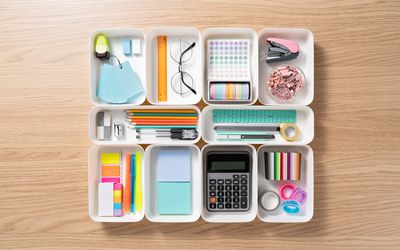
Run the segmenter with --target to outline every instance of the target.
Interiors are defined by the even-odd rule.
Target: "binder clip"
[[[266,61],[267,63],[284,61],[296,58],[298,56],[299,52],[299,46],[297,42],[290,40],[283,39],[277,38],[267,38],[267,40],[266,40],[269,44],[267,53],[267,57]]]

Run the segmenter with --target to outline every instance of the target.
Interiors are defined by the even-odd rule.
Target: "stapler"
[[[273,62],[278,62],[293,59],[297,57],[299,53],[299,46],[297,42],[290,40],[283,39],[277,38],[267,38],[267,40],[265,40],[269,43],[266,62],[268,63]]]

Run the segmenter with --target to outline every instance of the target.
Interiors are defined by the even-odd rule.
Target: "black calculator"
[[[251,156],[249,152],[243,151],[234,151],[230,152],[218,151],[209,151],[206,156],[206,193],[205,197],[208,211],[213,212],[238,212],[249,211],[251,204]]]

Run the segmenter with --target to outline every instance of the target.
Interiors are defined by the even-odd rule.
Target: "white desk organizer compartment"
[[[278,208],[272,211],[265,210],[258,204],[258,216],[261,221],[275,223],[285,223],[306,222],[312,219],[314,208],[314,171],[313,152],[310,146],[306,145],[288,146],[284,145],[270,146],[263,145],[258,150],[258,196],[265,190],[273,191],[278,194],[278,190],[280,186],[286,183],[292,183],[297,187],[303,189],[307,194],[307,198],[299,213],[295,215],[291,215],[282,210],[282,200]],[[265,177],[265,173],[264,152],[276,152],[274,151],[297,152],[301,153],[301,174],[300,181],[281,181],[267,180]]]
[[[237,145],[233,144],[227,145],[214,145],[210,144],[204,146],[201,151],[202,159],[202,173],[203,177],[206,174],[205,159],[206,154],[211,151],[226,151],[241,150],[250,152],[252,155],[252,175],[251,179],[252,183],[251,188],[252,188],[251,197],[251,206],[248,212],[210,212],[206,209],[207,203],[204,201],[205,197],[202,197],[203,203],[202,201],[203,206],[201,216],[204,220],[208,222],[223,223],[228,223],[249,222],[255,219],[257,212],[258,203],[257,200],[257,153],[255,148],[251,145]],[[205,178],[203,178],[203,193],[206,183],[204,183]]]
[[[218,106],[207,106],[202,111],[202,124],[200,127],[203,140],[207,143],[222,144],[230,144],[234,143],[239,144],[254,144],[277,145],[281,144],[284,145],[302,145],[310,143],[314,137],[314,114],[311,108],[304,106],[266,106],[224,106],[220,105]],[[282,138],[279,133],[275,133],[275,139],[267,140],[255,140],[233,141],[220,141],[216,139],[216,133],[213,128],[216,125],[213,121],[213,110],[217,109],[244,110],[296,110],[297,125],[302,134],[299,141],[287,141]],[[218,123],[218,125],[236,125],[241,126],[250,125],[262,125],[266,123]]]
[[[147,88],[147,98],[150,103],[156,105],[167,105],[196,104],[201,100],[203,93],[202,85],[203,83],[203,61],[202,63],[203,47],[202,40],[200,31],[194,28],[186,27],[167,27],[163,28],[155,28],[148,31],[146,37],[146,49],[148,57],[147,64],[147,77],[148,81]],[[183,97],[173,90],[170,82],[172,75],[178,72],[178,63],[171,58],[170,49],[174,42],[178,42],[180,38],[189,43],[196,42],[192,56],[183,66],[184,71],[190,74],[194,81],[194,88],[197,93],[195,94],[191,93]],[[167,36],[167,90],[168,96],[167,101],[163,102],[158,101],[158,56],[157,37],[160,36]]]
[[[89,185],[88,183],[89,195],[89,215],[92,220],[98,222],[137,222],[143,219],[144,217],[145,204],[144,203],[145,196],[144,187],[144,162],[145,158],[144,151],[142,147],[138,145],[94,145],[89,149],[88,175]],[[143,202],[142,200],[143,207],[141,212],[120,216],[122,217],[103,217],[98,215],[98,183],[100,182],[101,172],[101,167],[100,158],[102,152],[116,152],[118,151],[122,151],[121,158],[121,180],[124,180],[125,169],[126,165],[125,154],[130,153],[141,152],[142,176]]]
[[[146,148],[145,173],[145,215],[148,220],[154,222],[194,222],[198,220],[200,216],[202,204],[202,175],[201,168],[200,151],[198,147],[194,145],[179,146],[161,145],[151,145]],[[157,172],[156,168],[157,160],[157,155],[160,149],[189,149],[191,153],[191,190],[192,214],[184,215],[160,215],[157,210]]]
[[[217,104],[221,104],[250,105],[255,103],[258,97],[258,86],[259,88],[258,79],[258,38],[257,34],[253,29],[247,28],[210,28],[203,31],[204,55],[204,59],[203,57],[204,65],[204,94],[203,99],[206,103],[210,105]],[[224,101],[220,100],[211,100],[209,93],[208,68],[208,62],[207,57],[208,53],[207,49],[207,41],[210,39],[250,39],[250,69],[251,71],[250,100],[246,101],[228,100]]]
[[[108,104],[104,102],[97,97],[97,87],[101,68],[104,63],[95,56],[95,46],[96,38],[100,33],[107,37],[112,56],[113,55],[117,56],[121,63],[128,61],[141,82],[144,91],[143,95],[133,102],[125,104],[118,104],[119,106],[132,105],[140,105],[145,101],[146,97],[146,52],[144,48],[145,42],[145,37],[143,31],[138,29],[99,29],[101,30],[96,30],[91,34],[89,47],[90,79],[90,94],[92,102],[96,105],[118,105],[116,104]],[[124,39],[139,39],[141,44],[141,54],[137,55],[133,54],[129,56],[123,55],[123,45],[122,43]],[[114,65],[117,64],[115,59],[110,59],[110,63]]]
[[[96,106],[92,108],[89,114],[89,134],[90,138],[94,143],[99,144],[116,144],[114,143],[123,144],[158,144],[162,143],[183,144],[192,144],[196,143],[200,140],[201,136],[200,132],[201,120],[201,113],[200,109],[196,106],[187,105],[173,106],[149,106],[151,105],[143,106],[110,106],[102,105],[100,106]],[[126,115],[124,111],[126,109],[160,110],[169,109],[192,109],[196,111],[198,115],[197,129],[198,133],[198,137],[194,140],[173,140],[169,138],[163,139],[146,139],[140,140],[136,138],[136,130],[126,127],[131,126],[126,120]],[[97,118],[97,114],[103,111],[111,111],[111,140],[99,140],[96,134],[97,126],[96,122]],[[124,135],[119,139],[114,136],[113,122],[121,122],[124,126],[123,130]]]
[[[265,105],[309,105],[313,101],[314,95],[314,43],[313,34],[309,29],[293,28],[267,28],[260,31],[258,35],[259,37],[259,101]],[[303,71],[305,78],[305,86],[290,100],[285,100],[277,101],[272,97],[271,97],[267,87],[267,82],[270,74],[274,68],[279,65],[295,65]],[[296,41],[299,45],[300,49],[299,55],[295,59],[279,62],[266,63],[268,42],[265,40],[272,37]]]

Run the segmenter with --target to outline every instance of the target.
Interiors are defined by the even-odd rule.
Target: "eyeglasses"
[[[171,86],[174,91],[178,94],[182,96],[187,95],[191,93],[196,94],[195,88],[195,84],[192,76],[183,69],[183,64],[187,63],[192,57],[193,53],[193,49],[196,45],[194,41],[191,45],[186,41],[180,39],[179,42],[177,42],[172,46],[170,51],[170,55],[173,60],[178,63],[178,72],[173,75],[171,79]]]

